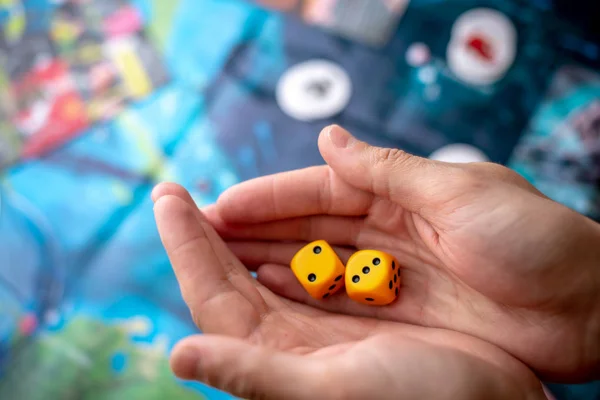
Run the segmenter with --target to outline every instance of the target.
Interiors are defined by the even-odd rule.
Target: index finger
[[[325,214],[343,216],[359,216],[366,215],[373,200],[373,195],[349,185],[340,178],[327,166],[319,166],[262,177],[244,182],[233,187],[223,193],[217,201],[216,210],[223,221],[232,224],[244,224],[265,222],[314,215]]]
[[[201,214],[182,198],[168,194],[156,199],[154,210],[157,224],[161,239],[170,259],[182,291],[182,295],[188,306],[197,325],[205,332],[226,334],[241,337],[247,336],[260,323],[261,315],[267,312],[268,308],[262,297],[256,288],[256,284],[249,274],[212,229],[207,221],[201,219]]]

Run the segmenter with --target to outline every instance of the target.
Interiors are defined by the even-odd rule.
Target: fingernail
[[[151,198],[154,204],[159,199],[160,195],[158,190],[156,189],[161,185],[155,185],[151,192]]]
[[[334,125],[329,130],[328,135],[333,145],[338,148],[347,148],[351,144],[354,139],[346,130],[338,126]]]

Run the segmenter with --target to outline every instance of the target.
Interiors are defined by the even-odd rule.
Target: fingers
[[[332,245],[349,246],[355,246],[365,223],[365,219],[357,217],[319,216],[313,216],[301,218],[296,218],[258,224],[242,225],[230,225],[221,223],[217,216],[213,215],[208,217],[211,223],[223,238],[228,239],[242,240],[249,239],[258,240],[289,241],[287,240],[310,242],[317,240],[325,240]]]
[[[167,252],[180,285],[183,297],[190,309],[196,323],[204,332],[215,332],[243,337],[249,334],[260,321],[261,316],[268,308],[260,294],[256,289],[257,284],[244,267],[229,250],[195,206],[190,204],[187,192],[175,187],[169,186],[156,189],[154,197],[155,201],[154,213],[161,239]]]
[[[313,398],[317,393],[319,398],[335,398],[330,391],[338,386],[336,382],[335,369],[331,368],[334,358],[327,360],[310,358],[303,356],[280,352],[264,347],[255,346],[240,340],[207,335],[186,338],[174,348],[171,358],[171,365],[175,374],[182,379],[199,381],[242,398],[279,399],[302,399]]]
[[[321,134],[319,140],[319,145],[321,153],[327,163],[337,175],[356,188],[390,199],[412,212],[418,212],[425,208],[444,202],[456,189],[466,177],[465,171],[459,166],[451,164],[435,162],[408,154],[400,150],[380,148],[371,146],[352,137],[349,133],[339,126],[332,126],[325,129]]]
[[[165,182],[167,183],[162,183],[154,187],[151,194],[151,197],[154,203],[160,198],[169,195],[175,196],[183,200],[192,206],[195,206],[195,203],[187,190],[181,186],[177,184],[169,182]]]
[[[289,265],[294,255],[307,243],[294,243],[262,242],[248,241],[246,242],[229,242],[228,245],[230,249],[243,264],[250,268],[257,267],[263,264],[269,263],[274,264]],[[345,264],[349,258],[356,250],[335,246],[334,250],[343,263]]]
[[[311,298],[295,276],[290,268],[286,265],[268,264],[262,264],[257,271],[257,279],[264,285],[276,294],[291,300],[301,303],[305,303],[311,301]]]
[[[371,204],[373,196],[348,184],[331,172],[330,167],[320,166],[263,177],[248,181],[235,186],[224,192],[217,202],[218,215],[226,222],[232,224],[245,224],[263,222],[313,215],[326,214],[346,216],[358,216],[366,214]]]

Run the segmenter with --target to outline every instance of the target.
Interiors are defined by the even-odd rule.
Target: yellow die
[[[349,259],[346,268],[346,290],[349,297],[355,301],[365,304],[382,306],[392,303],[398,296],[401,281],[400,276],[401,274],[398,262],[394,257],[384,252],[372,250],[364,250],[356,253]]]
[[[296,277],[308,293],[315,299],[325,299],[334,294],[344,286],[345,267],[332,248],[327,242],[320,240],[309,244],[301,249],[294,257],[291,263],[291,268]]]

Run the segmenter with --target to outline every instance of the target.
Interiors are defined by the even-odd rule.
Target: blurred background
[[[425,157],[458,162],[489,160],[512,167],[549,196],[594,219],[600,220],[600,13],[598,1],[499,0],[0,0],[0,369],[0,399],[227,399],[226,395],[201,385],[177,382],[168,369],[167,353],[179,338],[195,332],[155,228],[149,194],[154,184],[164,180],[177,181],[190,190],[199,205],[212,203],[225,188],[251,177],[323,163],[315,145],[318,132],[327,124],[338,123],[372,144],[398,147]],[[599,384],[568,386],[547,384],[557,399],[600,399]]]

